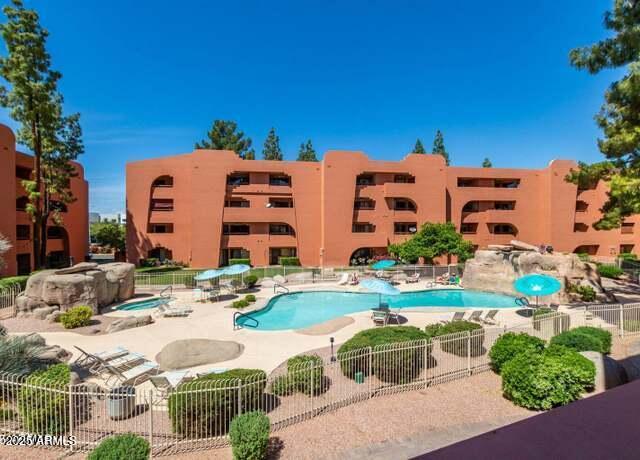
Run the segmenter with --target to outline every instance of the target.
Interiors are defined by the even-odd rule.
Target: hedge
[[[385,345],[428,339],[427,334],[416,327],[410,326],[385,326],[361,331],[356,334],[338,349],[338,358],[343,373],[347,378],[356,379],[356,374],[369,375],[370,365],[374,375],[384,382],[399,383],[406,383],[415,379],[425,365],[424,360],[425,350],[417,346],[412,346],[400,348]],[[370,364],[370,354],[368,347],[372,348],[373,359]]]
[[[278,259],[279,265],[286,266],[300,266],[300,262],[298,257],[279,257]]]
[[[148,441],[142,437],[132,434],[121,434],[106,439],[99,444],[97,448],[92,451],[88,456],[88,460],[119,460],[123,459],[132,460],[146,460],[149,458],[150,448]]]
[[[263,397],[266,379],[266,373],[258,369],[235,369],[217,374],[209,374],[181,384],[169,397],[168,405],[173,431],[178,434],[190,437],[208,437],[226,434],[231,419],[240,412],[248,412],[259,408]],[[238,385],[242,385],[242,390],[238,389]]]
[[[231,424],[229,432],[232,448],[232,452],[234,460],[262,460],[266,458],[269,441],[270,427],[270,422],[267,416],[263,412],[255,411],[239,415],[234,418]]]
[[[70,367],[65,364],[57,364],[46,369],[32,373],[25,381],[26,385],[19,391],[17,405],[22,421],[23,427],[26,431],[35,434],[43,434],[58,435],[67,432],[70,426],[69,413],[69,395],[67,386],[70,382]]]
[[[59,316],[59,320],[66,329],[71,329],[86,326],[90,324],[90,321],[93,314],[93,309],[88,306],[76,306],[63,313]]]
[[[15,284],[19,284],[22,291],[26,288],[27,281],[30,275],[20,275],[22,276],[17,276],[0,278],[0,289],[10,288],[9,287]]]
[[[256,301],[256,299],[255,295],[251,294],[249,294],[245,296],[244,300],[247,302],[252,303]]]
[[[546,410],[569,403],[578,399],[585,389],[593,387],[595,376],[595,365],[590,361],[574,351],[557,347],[551,347],[541,353],[520,353],[505,363],[502,369],[502,389],[505,396],[519,406],[535,410]]]
[[[589,302],[596,300],[596,293],[594,289],[590,286],[585,286],[573,284],[569,284],[567,288],[568,292],[576,293],[580,296],[582,301]]]
[[[258,276],[254,275],[251,274],[244,277],[244,282],[246,286],[250,288],[254,287],[258,280]]]
[[[324,389],[324,368],[322,359],[317,354],[311,354],[292,357],[287,362],[287,372],[289,377],[288,381],[292,390],[296,390],[307,395],[316,395],[322,393]]]
[[[249,301],[244,299],[240,299],[233,302],[232,301],[231,307],[233,308],[240,309],[245,308],[250,305],[250,302]]]
[[[468,321],[460,320],[462,321],[453,321],[443,324],[433,324],[426,326],[425,331],[427,335],[430,339],[450,334],[454,334],[462,332],[474,332],[472,340],[473,344],[471,350],[474,356],[481,356],[485,351],[483,347],[484,339],[484,329],[480,324]],[[468,356],[468,351],[469,340],[461,337],[451,338],[440,342],[441,349],[445,352],[464,357]]]
[[[496,340],[489,353],[490,360],[492,369],[497,373],[500,374],[504,365],[511,360],[520,354],[526,354],[528,355],[541,353],[544,349],[545,343],[543,340],[525,333],[517,333],[509,332],[502,335]]]
[[[597,269],[598,273],[601,277],[617,279],[624,274],[624,271],[616,266],[610,265],[598,265]]]
[[[612,337],[610,332],[599,328],[585,326],[569,330],[558,335],[552,338],[550,344],[561,345],[579,352],[582,351],[594,351],[606,354],[611,352]]]
[[[248,258],[231,258],[233,259],[229,259],[228,264],[231,265],[241,264],[246,265],[251,265],[250,263],[250,259]]]

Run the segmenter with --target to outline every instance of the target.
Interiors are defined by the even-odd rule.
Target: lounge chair
[[[346,273],[343,273],[338,281],[337,285],[347,285],[350,277],[348,273],[344,272]]]
[[[122,370],[117,367],[109,365],[106,366],[106,370],[110,375],[106,378],[105,383],[109,386],[123,385],[129,383],[135,386],[148,378],[150,373],[156,373],[159,368],[158,364],[151,361],[145,361],[137,366],[126,370]]]
[[[200,288],[196,288],[192,290],[192,300],[196,302],[203,302],[204,300],[204,293],[202,289]]]
[[[482,310],[476,310],[474,311],[473,311],[467,320],[469,321],[480,322],[481,322],[481,316],[483,312]]]
[[[161,397],[166,397],[170,392],[174,390],[183,382],[189,379],[188,375],[190,371],[170,371],[150,376],[149,379],[152,384],[156,389]]]
[[[495,325],[500,324],[495,319],[495,317],[498,312],[498,310],[494,309],[495,310],[490,310],[481,321],[485,324],[491,325]]]
[[[412,275],[408,275],[405,279],[406,284],[415,283],[419,282],[420,278],[420,274],[418,273],[416,273]]]
[[[380,325],[383,326],[387,325],[389,318],[389,312],[384,310],[373,310],[372,313],[371,317],[373,321],[376,326]]]
[[[441,323],[446,323],[454,321],[460,321],[464,319],[465,312],[463,311],[457,311],[459,312],[455,312],[454,315],[450,321],[442,320]]]
[[[349,283],[349,285],[358,285],[359,283],[359,277],[357,272],[353,272],[350,276]]]
[[[95,375],[99,375],[105,372],[108,366],[123,369],[134,367],[134,365],[145,359],[143,354],[139,353],[131,352],[123,356],[114,359],[106,360],[96,357],[96,363],[90,367],[88,367],[89,372]]]
[[[157,316],[168,317],[185,317],[192,313],[194,309],[187,307],[164,305],[160,305],[157,310]]]
[[[92,366],[98,363],[98,358],[106,361],[124,356],[129,353],[127,349],[123,347],[117,347],[113,349],[105,351],[94,353],[90,353],[83,350],[80,347],[74,346],[81,354],[73,363],[83,366]]]

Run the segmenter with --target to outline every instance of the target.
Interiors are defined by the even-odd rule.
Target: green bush
[[[70,368],[65,364],[57,364],[46,369],[32,373],[25,381],[26,385],[19,391],[17,405],[22,421],[23,427],[26,431],[35,434],[45,434],[58,435],[68,431],[70,422],[69,417],[69,400],[68,385],[70,381]]]
[[[587,253],[579,253],[577,254],[580,260],[584,262],[590,262],[590,255]]]
[[[76,306],[63,313],[59,316],[59,320],[66,329],[71,329],[86,326],[90,324],[90,321],[93,314],[93,309],[88,306]]]
[[[275,377],[271,383],[270,390],[274,395],[279,396],[288,396],[294,393],[295,389],[291,381],[289,374],[286,374]]]
[[[617,279],[624,274],[623,270],[615,266],[611,265],[598,265],[597,271],[600,276],[607,278]]]
[[[120,434],[106,439],[99,444],[97,448],[92,451],[88,456],[88,460],[119,460],[123,459],[132,460],[145,460],[149,458],[150,448],[148,441],[142,437],[132,434]]]
[[[371,367],[373,374],[384,382],[401,383],[407,383],[414,379],[425,365],[424,360],[425,350],[418,346],[401,347],[392,345],[404,342],[426,340],[428,337],[426,333],[413,326],[385,326],[361,331],[356,334],[338,349],[338,358],[343,373],[347,378],[355,379],[356,374],[361,372],[363,376],[369,375],[369,361],[370,355],[368,347],[372,347],[374,352]]]
[[[462,332],[466,332],[473,333],[471,350],[474,355],[483,355],[485,351],[483,347],[484,339],[484,329],[480,324],[468,321],[462,320],[460,321],[453,321],[443,324],[433,324],[426,326],[425,331],[429,338],[435,338],[451,334],[456,334]],[[457,336],[453,338],[447,338],[439,342],[442,351],[459,356],[467,357],[469,341]]]
[[[585,389],[593,387],[595,376],[595,366],[592,362],[573,351],[554,346],[542,353],[520,353],[505,363],[502,369],[502,389],[505,396],[519,406],[535,410],[547,410],[554,407],[567,404],[579,398],[581,394]]]
[[[0,290],[3,289],[8,288],[15,284],[20,285],[20,289],[23,290],[26,288],[27,281],[30,275],[20,275],[22,276],[17,276],[0,278]]]
[[[322,359],[316,354],[301,355],[290,358],[287,362],[287,370],[290,383],[293,389],[308,395],[317,394],[323,392],[324,368]]]
[[[146,268],[151,267],[156,267],[160,261],[156,258],[142,258],[144,259],[140,259],[140,267]]]
[[[248,258],[231,258],[233,259],[229,259],[228,264],[231,265],[241,264],[244,265],[251,265],[250,263],[250,259]]]
[[[606,354],[610,353],[611,349],[612,337],[610,332],[599,328],[585,326],[566,331],[552,338],[550,343],[556,345],[561,345],[579,352],[582,351],[594,351]]]
[[[244,282],[247,287],[250,288],[254,287],[258,280],[258,276],[254,275],[251,274],[244,277]]]
[[[245,308],[250,305],[249,301],[242,299],[241,300],[237,300],[231,303],[232,308],[240,309]]]
[[[638,256],[634,253],[620,253],[618,256],[620,259],[625,260],[635,261],[638,260]]]
[[[229,433],[232,447],[233,460],[261,460],[266,459],[269,440],[270,428],[270,422],[267,416],[262,412],[258,411],[254,411],[237,416],[232,420]]]
[[[496,340],[489,353],[492,368],[496,373],[500,374],[504,365],[519,354],[539,354],[544,350],[545,343],[542,339],[523,333],[517,333],[509,332],[502,335]]]
[[[300,262],[298,257],[279,257],[278,260],[279,264],[283,266],[300,266]]]
[[[573,284],[569,284],[567,288],[568,291],[580,295],[582,301],[589,302],[596,300],[596,293],[594,289],[590,286],[585,286]]]
[[[249,294],[245,296],[244,300],[250,303],[252,303],[256,301],[256,299],[255,295],[251,294]]]
[[[169,397],[168,405],[173,431],[178,434],[190,437],[207,437],[223,435],[227,432],[231,419],[240,412],[247,412],[258,409],[262,400],[265,387],[266,375],[264,371],[256,369],[234,369],[218,374],[209,374],[181,384],[177,388]]]

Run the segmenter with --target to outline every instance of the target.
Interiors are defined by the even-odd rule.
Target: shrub
[[[20,275],[22,276],[17,276],[0,278],[0,290],[3,289],[8,288],[15,284],[19,285],[21,290],[24,290],[26,287],[27,281],[30,275]]]
[[[90,324],[90,320],[93,314],[92,308],[88,306],[76,306],[63,313],[59,316],[59,320],[66,329],[71,329],[86,326]]]
[[[248,258],[231,258],[233,259],[229,259],[228,264],[231,265],[241,264],[244,265],[251,265],[250,263],[250,259]]]
[[[247,302],[252,303],[256,301],[256,299],[255,295],[251,294],[249,294],[245,296],[244,300]]]
[[[450,334],[454,334],[462,332],[474,332],[472,340],[473,344],[470,350],[476,355],[484,354],[483,342],[484,344],[484,331],[482,326],[477,323],[461,320],[463,321],[452,321],[445,324],[433,324],[426,326],[425,331],[429,338],[434,338]],[[469,350],[469,339],[457,336],[453,338],[447,338],[439,342],[440,346],[443,351],[459,356],[467,357]]]
[[[638,256],[634,253],[620,253],[618,257],[623,260],[629,260],[634,261],[638,260]]]
[[[500,374],[504,365],[519,354],[539,354],[544,350],[545,343],[542,339],[523,333],[515,333],[509,332],[502,335],[496,340],[489,353],[492,368],[496,373]]]
[[[118,460],[122,459],[133,460],[145,460],[149,458],[150,448],[148,441],[142,437],[132,434],[121,434],[106,439],[99,444],[97,448],[92,451],[88,456],[88,460]]]
[[[573,284],[569,284],[567,288],[568,291],[574,293],[578,294],[580,296],[582,301],[589,302],[596,300],[596,293],[594,289],[590,286],[585,286]]]
[[[44,434],[59,435],[69,430],[69,395],[66,387],[70,382],[70,368],[65,364],[57,364],[46,369],[32,373],[25,381],[27,385],[22,388],[18,395],[18,410],[21,416],[24,429],[28,432],[36,434]]]
[[[611,349],[612,336],[610,332],[599,328],[585,326],[566,331],[552,338],[550,343],[556,345],[561,345],[579,352],[582,351],[594,351],[606,354],[610,353]]]
[[[611,265],[598,265],[597,269],[598,273],[601,277],[617,279],[624,274],[623,270],[615,266]]]
[[[308,395],[317,394],[321,393],[323,389],[324,371],[323,361],[318,355],[314,354],[297,356],[290,358],[287,362],[287,370],[290,383],[293,389]]]
[[[254,411],[237,416],[232,420],[229,433],[232,447],[232,451],[234,460],[262,460],[266,458],[270,431],[270,422],[267,416],[262,412],[258,411]]]
[[[231,305],[233,309],[234,308],[239,309],[245,308],[250,305],[249,301],[242,299],[234,301]]]
[[[248,288],[250,288],[254,287],[258,280],[258,276],[254,275],[251,274],[244,277],[244,282]]]
[[[279,264],[283,266],[300,266],[300,262],[298,257],[279,257],[278,260]]]
[[[170,395],[168,404],[172,427],[175,433],[191,437],[208,437],[222,435],[227,432],[231,419],[239,412],[247,412],[259,408],[263,397],[266,379],[266,375],[264,371],[256,369],[234,369],[218,374],[211,374],[180,384],[176,390]]]
[[[144,259],[140,259],[140,266],[143,267],[155,267],[159,264],[159,260],[156,258],[142,258]]]
[[[392,345],[404,342],[428,339],[427,333],[413,326],[387,326],[380,328],[369,329],[359,332],[341,346],[338,351],[338,356],[343,374],[354,380],[357,372],[366,377],[369,373],[369,364],[370,355],[368,347],[375,349],[371,366],[374,375],[384,382],[401,383],[407,383],[414,379],[425,365],[424,360],[425,350],[417,346],[402,347]]]
[[[581,394],[585,389],[593,386],[595,375],[595,366],[592,362],[575,352],[559,347],[551,347],[548,351],[541,353],[520,353],[505,363],[502,369],[502,387],[504,395],[518,405],[529,409],[540,410],[545,410],[571,402],[579,398]]]
[[[590,262],[590,257],[588,253],[578,253],[577,255],[582,262]]]
[[[281,375],[273,379],[270,389],[273,394],[277,396],[288,396],[294,393],[295,389],[291,381],[289,374]]]

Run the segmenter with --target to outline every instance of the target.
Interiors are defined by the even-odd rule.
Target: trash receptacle
[[[362,372],[356,372],[354,376],[355,378],[355,382],[359,384],[365,383],[364,382],[364,373]]]
[[[107,408],[109,417],[114,420],[121,420],[130,417],[134,412],[136,405],[136,399],[135,388],[131,386],[122,386],[111,389],[107,397]]]

